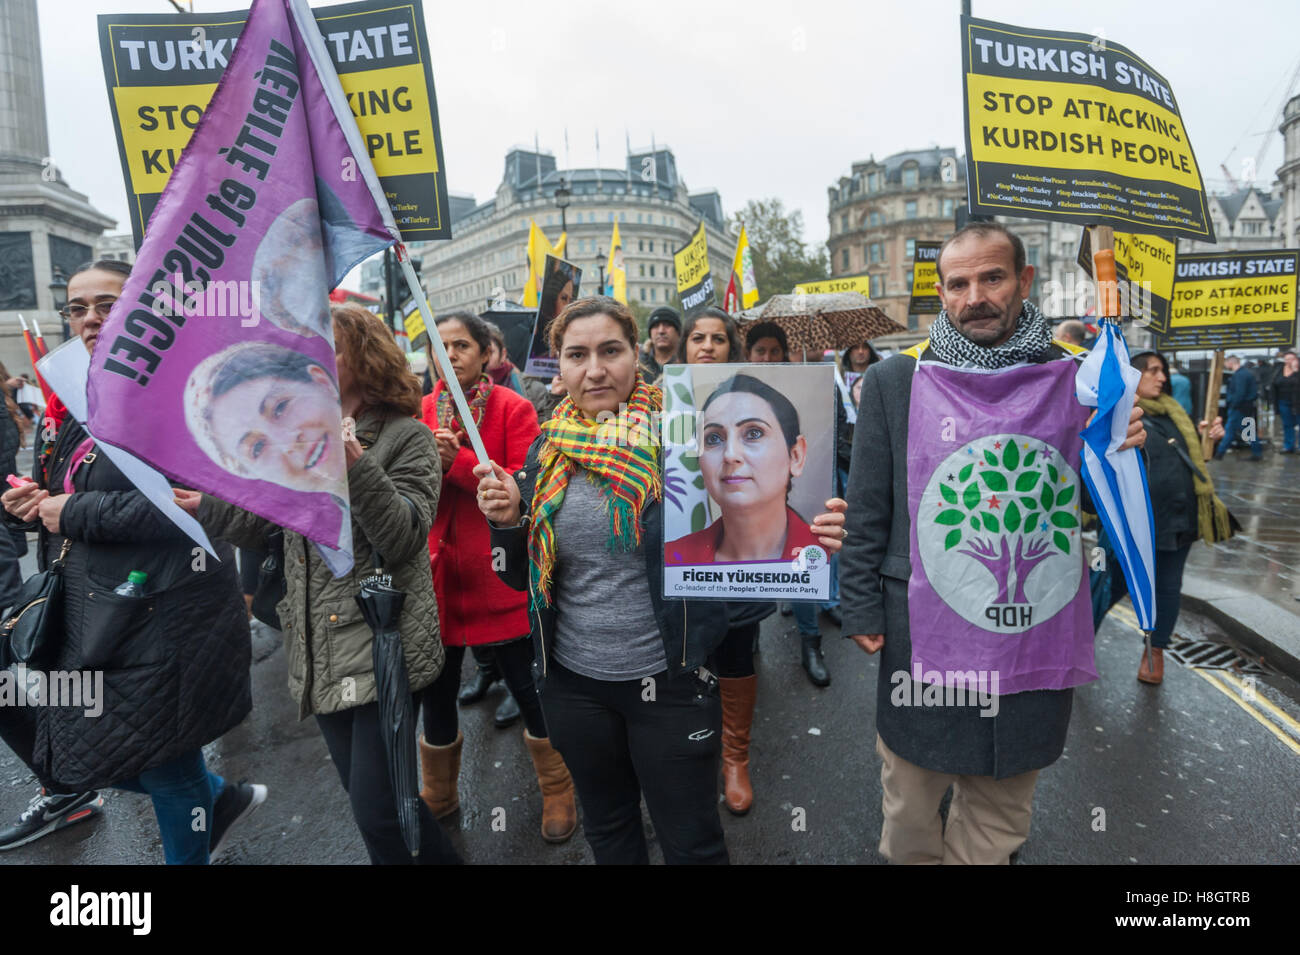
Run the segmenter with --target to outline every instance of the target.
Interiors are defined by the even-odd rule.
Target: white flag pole
[[[470,409],[455,374],[448,355],[436,331],[435,320],[428,302],[409,259],[409,253],[403,243],[399,243],[394,247],[409,289],[420,309],[443,379],[444,385],[454,399],[465,432],[471,443],[480,464],[488,464],[490,460],[477,428],[474,423]]]

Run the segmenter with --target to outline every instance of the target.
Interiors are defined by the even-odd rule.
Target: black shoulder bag
[[[62,618],[64,578],[63,572],[65,559],[71,544],[66,538],[59,555],[45,571],[34,575],[25,581],[15,600],[11,614],[0,626],[0,667],[5,668],[17,663],[39,668],[50,662],[57,653],[58,645],[63,633]]]

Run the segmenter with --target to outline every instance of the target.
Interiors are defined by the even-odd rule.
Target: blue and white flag
[[[1103,320],[1099,337],[1076,374],[1076,394],[1081,405],[1098,408],[1095,416],[1081,434],[1083,445],[1082,474],[1100,518],[1120,562],[1139,625],[1146,632],[1155,628],[1154,572],[1154,524],[1144,463],[1138,449],[1118,450],[1125,440],[1140,374],[1131,364],[1128,348],[1117,323]]]

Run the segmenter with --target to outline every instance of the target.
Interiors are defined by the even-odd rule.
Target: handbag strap
[[[94,461],[95,455],[90,452],[95,443],[93,438],[87,437],[77,447],[73,452],[69,466],[63,478],[64,493],[70,494],[74,492],[73,480],[77,471],[83,463],[90,463]]]

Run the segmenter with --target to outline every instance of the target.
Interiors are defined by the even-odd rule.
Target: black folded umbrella
[[[390,781],[396,798],[399,824],[405,844],[413,856],[418,856],[420,842],[419,787],[415,725],[416,720],[399,629],[400,616],[406,595],[392,587],[391,576],[377,572],[363,580],[356,601],[364,617],[374,633],[373,660],[381,730],[387,758]]]

